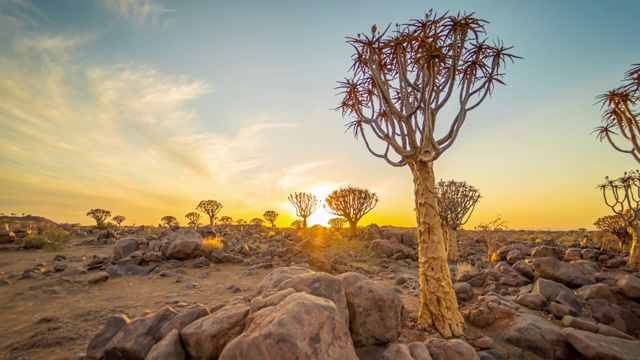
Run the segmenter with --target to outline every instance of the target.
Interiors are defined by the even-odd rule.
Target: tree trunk
[[[215,230],[214,227],[214,217],[212,216],[210,216],[210,227],[212,231]]]
[[[351,239],[354,239],[356,235],[357,231],[357,222],[355,221],[349,221],[350,231]]]
[[[448,255],[450,259],[457,261],[459,257],[458,255],[457,238],[457,230],[450,227],[449,226],[447,230],[449,243],[448,250]]]
[[[303,231],[302,240],[305,240],[307,237],[307,218],[305,217],[303,217]]]
[[[444,242],[441,220],[438,214],[435,187],[435,178],[432,162],[424,162],[418,161],[410,166],[414,179],[414,183],[419,261],[420,295],[420,304],[418,318],[418,325],[422,327],[434,326],[445,337],[458,336],[463,335],[464,321],[459,311],[455,291],[451,279]]]
[[[638,248],[638,239],[640,239],[640,225],[634,222],[632,226],[633,232],[633,236],[630,247],[630,253],[628,262],[626,266],[637,268],[640,263],[640,252]]]

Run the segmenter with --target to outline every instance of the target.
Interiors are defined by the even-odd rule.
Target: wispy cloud
[[[166,13],[175,12],[175,10],[169,9],[162,4],[152,0],[103,0],[102,3],[107,8],[127,21],[132,26],[139,29],[147,27],[157,26],[161,16]],[[168,22],[163,22],[164,27]]]

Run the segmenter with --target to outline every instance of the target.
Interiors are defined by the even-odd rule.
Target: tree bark
[[[357,231],[357,222],[355,221],[349,221],[350,231],[351,238],[354,239],[356,235]]]
[[[458,257],[457,236],[457,230],[450,227],[448,227],[447,230],[449,245],[447,250],[448,252],[448,257],[453,260],[458,260],[459,256]]]
[[[626,266],[637,268],[640,263],[640,252],[638,248],[638,240],[640,237],[640,226],[636,223],[632,224],[633,231],[633,236],[630,247],[630,253],[628,262]]]
[[[414,181],[416,215],[419,259],[420,301],[418,320],[418,325],[422,327],[434,326],[443,337],[459,336],[463,334],[464,321],[459,311],[455,291],[452,283],[446,254],[441,220],[438,214],[435,187],[435,178],[432,162],[417,161],[411,165]]]

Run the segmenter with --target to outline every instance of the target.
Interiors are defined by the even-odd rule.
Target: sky
[[[297,215],[287,196],[295,192],[311,192],[323,201],[329,192],[348,185],[368,189],[377,194],[380,202],[359,224],[415,226],[412,176],[408,168],[395,168],[370,154],[361,139],[355,139],[345,125],[352,120],[333,110],[340,102],[336,83],[348,77],[353,49],[344,41],[355,34],[421,17],[432,7],[440,14],[466,12],[488,21],[486,38],[503,40],[521,60],[506,65],[505,86],[499,86],[481,106],[469,113],[456,143],[435,162],[436,179],[466,181],[483,195],[465,229],[495,219],[499,213],[512,229],[591,229],[596,218],[611,214],[595,185],[639,166],[632,158],[597,140],[592,130],[599,125],[601,111],[594,97],[620,85],[625,72],[640,61],[640,2],[634,0],[602,1],[582,0],[550,1],[475,0],[471,1],[296,0],[221,0],[155,1],[151,0],[51,1],[7,0],[0,2],[0,212],[40,215],[58,222],[92,224],[86,212],[97,207],[128,218],[123,225],[159,224],[161,216],[171,215],[186,224],[185,216],[202,200],[213,199],[224,205],[220,215],[249,221],[272,209],[280,213],[276,226],[289,226]],[[309,223],[325,225],[333,216],[320,209],[309,218]]]

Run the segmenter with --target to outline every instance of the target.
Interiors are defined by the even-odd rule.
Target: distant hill
[[[57,223],[44,217],[28,214],[24,216],[14,216],[6,215],[0,216],[0,223],[10,223],[14,221],[18,221],[22,223],[34,222],[35,224],[53,226],[57,225]]]

